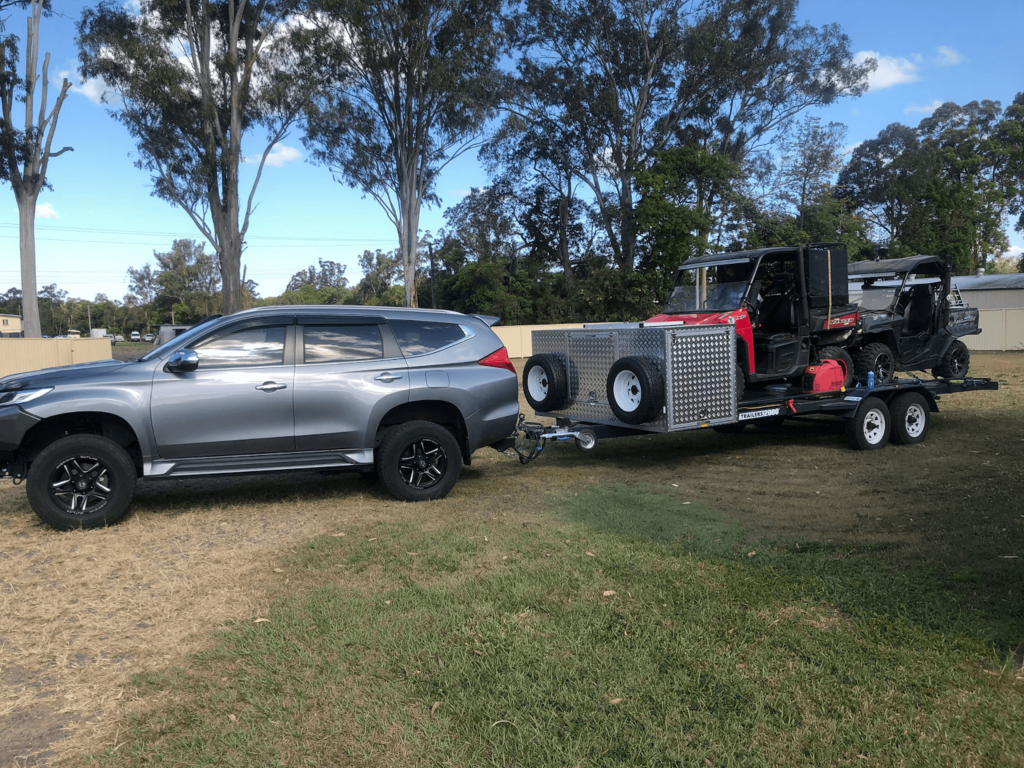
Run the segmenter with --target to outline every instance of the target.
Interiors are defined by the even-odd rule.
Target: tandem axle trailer
[[[555,419],[554,426],[526,421],[522,415],[516,433],[516,452],[523,464],[537,459],[548,441],[573,442],[582,451],[592,450],[599,440],[625,436],[712,428],[718,432],[737,433],[749,424],[780,423],[786,420],[826,415],[844,419],[850,448],[865,450],[880,449],[890,442],[913,445],[926,439],[930,418],[943,394],[998,389],[998,381],[980,378],[946,379],[897,378],[876,387],[872,381],[855,381],[855,386],[830,392],[807,392],[808,380],[798,386],[782,382],[744,391],[736,351],[736,335],[733,326],[650,326],[621,324],[568,331],[534,331],[534,352],[523,372],[523,391],[538,416]]]

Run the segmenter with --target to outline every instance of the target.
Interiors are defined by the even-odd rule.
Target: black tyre
[[[537,354],[529,358],[523,372],[523,391],[528,402],[535,410],[543,412],[557,410],[564,407],[568,399],[569,390],[566,369],[561,358],[551,354]]]
[[[134,463],[124,448],[107,438],[97,435],[81,434],[64,437],[52,443],[41,451],[29,468],[26,487],[29,504],[43,521],[60,530],[96,528],[114,523],[125,514],[134,495],[137,475]]]
[[[956,340],[949,347],[943,355],[939,365],[933,369],[933,375],[940,378],[962,378],[966,375],[969,368],[970,360],[969,350],[962,341]]]
[[[659,415],[664,403],[664,387],[661,375],[656,365],[646,358],[628,357],[620,359],[613,364],[608,374],[606,387],[609,404],[615,415],[621,421],[628,424],[640,424],[651,421]]]
[[[906,392],[895,397],[891,403],[892,430],[890,438],[893,443],[908,445],[920,443],[926,438],[930,419],[930,409],[926,398],[918,392]]]
[[[870,397],[863,400],[852,418],[846,420],[846,432],[850,447],[854,449],[865,450],[872,450],[884,447],[888,441],[891,429],[891,416],[888,408],[881,399]]]
[[[858,354],[856,364],[856,373],[859,378],[866,379],[869,372],[874,372],[876,385],[888,384],[894,377],[896,359],[892,351],[886,344],[878,342],[866,344]]]
[[[425,501],[439,499],[447,495],[455,485],[461,471],[462,460],[460,446],[454,435],[441,425],[427,421],[411,421],[390,430],[377,450],[375,463],[378,477],[387,490],[397,499],[405,501]]]
[[[834,360],[839,363],[843,370],[844,374],[843,386],[848,388],[852,385],[855,375],[855,367],[853,359],[847,351],[839,347],[831,346],[827,346],[818,351],[818,356],[819,360]]]

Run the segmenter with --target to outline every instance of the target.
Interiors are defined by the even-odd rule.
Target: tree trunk
[[[400,253],[403,265],[405,307],[418,307],[416,287],[416,268],[418,264],[418,223],[420,212],[420,200],[415,189],[415,183],[409,178],[409,174],[404,174],[406,178],[399,180],[399,206],[400,218],[397,224]]]
[[[34,229],[35,212],[37,195],[17,196],[19,215],[20,255],[22,290],[22,318],[23,336],[27,338],[41,338],[41,325],[38,305]]]

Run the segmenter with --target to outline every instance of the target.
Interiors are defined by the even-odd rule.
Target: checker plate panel
[[[687,429],[707,424],[729,423],[736,420],[735,360],[736,341],[735,328],[730,325],[717,326],[629,327],[594,329],[533,331],[533,354],[552,354],[561,358],[566,365],[569,388],[569,404],[564,409],[548,414],[580,421],[625,426],[659,432]],[[646,357],[654,363],[667,385],[664,410],[657,419],[642,425],[625,425],[616,418],[608,403],[606,382],[609,371],[614,362],[624,357]]]

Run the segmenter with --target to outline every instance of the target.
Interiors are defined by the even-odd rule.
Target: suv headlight
[[[45,388],[0,392],[0,406],[9,405],[20,405],[31,401],[53,390],[53,386]]]

